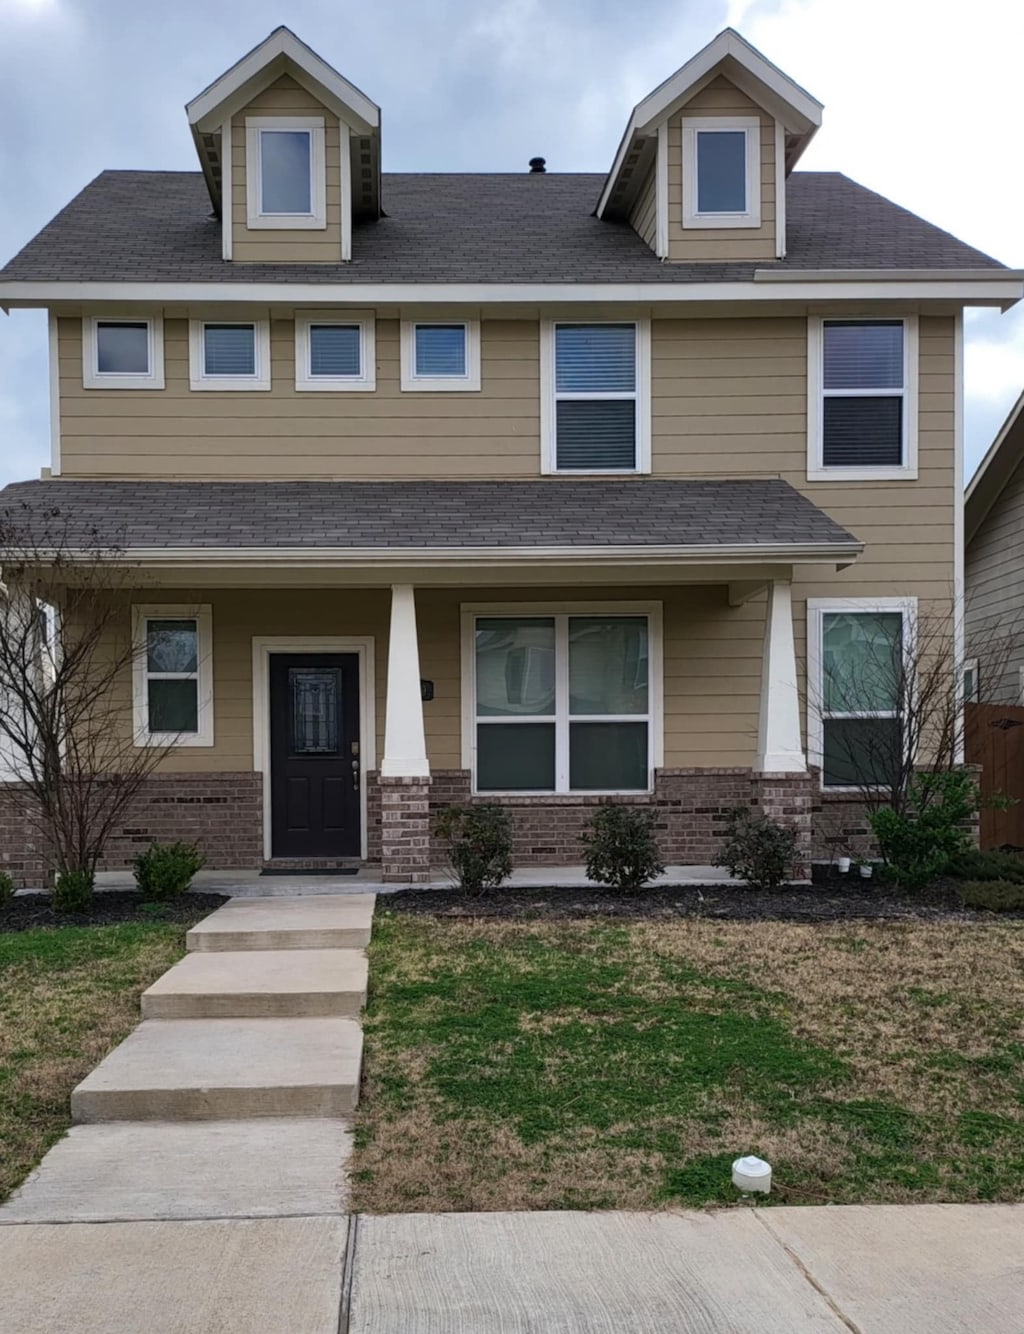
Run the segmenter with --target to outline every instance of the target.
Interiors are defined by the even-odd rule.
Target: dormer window
[[[248,117],[246,121],[246,139],[248,227],[260,229],[322,229],[326,227],[324,122],[322,117]]]
[[[683,228],[720,228],[757,227],[761,226],[760,121],[755,117],[683,117]]]

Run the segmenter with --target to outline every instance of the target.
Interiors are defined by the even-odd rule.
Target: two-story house
[[[200,171],[102,173],[0,272],[0,305],[49,310],[53,413],[52,464],[42,479],[8,487],[0,504],[64,512],[75,533],[103,532],[140,574],[123,618],[143,646],[129,691],[137,745],[176,741],[110,853],[116,863],[173,808],[177,836],[201,838],[212,866],[379,860],[386,879],[416,881],[428,870],[430,814],[451,801],[496,800],[513,811],[518,864],[578,864],[580,827],[598,801],[628,801],[656,808],[667,863],[709,863],[728,808],[752,801],[797,823],[806,851],[818,811],[852,800],[851,742],[895,723],[878,691],[833,706],[821,685],[826,661],[855,681],[865,644],[911,638],[917,607],[948,608],[961,587],[962,315],[965,306],[1011,306],[1022,294],[1021,276],[842,175],[796,169],[821,122],[822,105],[731,30],[721,34],[633,109],[608,174],[553,174],[536,158],[518,174],[383,174],[380,108],[283,27],[187,104]]]

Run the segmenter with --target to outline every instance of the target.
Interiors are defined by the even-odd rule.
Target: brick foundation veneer
[[[381,872],[383,881],[394,883],[424,883],[430,878],[431,844],[430,833],[431,823],[430,779],[400,778],[378,776],[376,781],[379,789],[380,813]]]
[[[199,843],[209,868],[259,867],[262,863],[262,774],[250,772],[160,775],[149,778],[111,837],[100,870],[123,870],[150,841],[169,842],[181,840]],[[39,887],[47,877],[47,860],[42,840],[22,816],[15,796],[0,784],[0,867],[10,870],[19,886]]]
[[[614,802],[652,808],[656,811],[656,831],[664,862],[669,865],[705,865],[713,863],[730,810],[738,806],[768,803],[773,814],[797,824],[802,846],[810,846],[809,780],[800,776],[754,776],[749,769],[664,769],[656,771],[654,793],[612,797],[580,795],[560,796],[470,797],[471,774],[461,770],[435,771],[430,788],[431,821],[445,805],[494,800],[508,810],[513,822],[513,857],[515,866],[576,865],[584,860],[580,836],[584,824],[597,806]],[[434,841],[431,858],[436,867],[443,863],[443,851]]]

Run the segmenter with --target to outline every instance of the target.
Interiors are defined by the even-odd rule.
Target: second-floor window
[[[480,390],[481,384],[480,324],[477,320],[452,321],[403,321],[401,329],[401,383],[403,391],[433,390],[438,391]]]
[[[324,122],[322,117],[248,117],[246,123],[247,220],[250,228],[314,229],[326,227]]]
[[[83,383],[86,388],[130,389],[152,389],[164,387],[162,320],[155,318],[88,318],[83,319]]]
[[[190,382],[192,390],[270,390],[270,346],[269,321],[222,322],[191,320],[190,325]]]
[[[296,317],[296,375],[295,386],[298,391],[373,390],[375,386],[375,349],[374,322],[372,316],[330,318],[310,315]]]
[[[648,323],[642,321],[594,323],[546,322],[542,327],[542,444],[545,472],[649,472],[649,390],[650,364]]]
[[[759,227],[761,222],[761,127],[758,117],[723,117],[683,117],[682,224],[684,228]]]
[[[809,476],[866,480],[917,476],[917,332],[915,318],[896,319],[813,319],[809,321]]]

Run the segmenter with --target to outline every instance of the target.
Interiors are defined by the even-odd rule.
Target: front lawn
[[[728,1174],[732,1158],[752,1152],[769,1159],[776,1175],[771,1201],[786,1203],[1024,1200],[1024,927],[1019,923],[848,923],[819,925],[701,920],[492,920],[422,915],[418,914],[379,907],[372,940],[363,1091],[357,1123],[353,1210],[370,1212],[691,1206],[735,1201]]]
[[[70,1090],[139,1022],[139,994],[184,953],[184,922],[153,919],[103,926],[71,926],[0,931],[0,1198],[1,1202],[68,1127]],[[211,907],[201,899],[191,910],[175,905],[171,912],[184,915],[189,924],[207,915]]]

